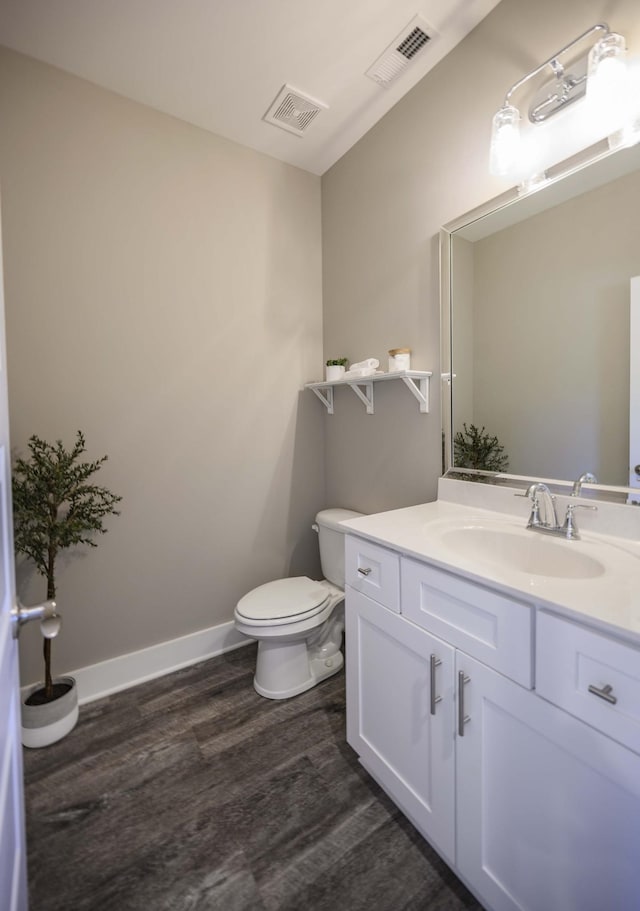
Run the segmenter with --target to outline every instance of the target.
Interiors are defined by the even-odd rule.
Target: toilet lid
[[[252,590],[239,601],[236,610],[239,615],[251,620],[268,621],[295,617],[302,619],[312,616],[320,611],[330,599],[330,594],[324,586],[306,577],[294,577],[266,583]]]

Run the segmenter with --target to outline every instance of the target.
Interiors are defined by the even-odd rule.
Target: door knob
[[[35,620],[40,620],[40,628],[44,638],[51,639],[57,636],[61,628],[62,618],[57,612],[57,604],[53,599],[42,604],[26,607],[18,601],[11,612],[12,625],[14,638],[18,638],[21,627],[26,623]]]
[[[636,475],[636,476],[640,477],[640,464],[639,464],[634,467],[634,471]]]

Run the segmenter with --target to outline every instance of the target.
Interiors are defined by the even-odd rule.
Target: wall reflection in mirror
[[[640,430],[633,419],[640,406],[640,337],[630,338],[633,308],[640,308],[640,277],[635,284],[635,305],[632,301],[633,278],[640,275],[640,151],[638,147],[609,155],[538,192],[506,203],[504,197],[482,217],[465,216],[443,230],[443,265],[451,271],[444,278],[443,325],[451,334],[444,340],[445,370],[453,375],[450,401],[445,401],[445,433],[450,465],[504,471],[511,475],[572,481],[588,470],[603,484],[621,487],[640,485],[633,468],[640,463]],[[639,319],[635,319],[635,334],[640,333]]]

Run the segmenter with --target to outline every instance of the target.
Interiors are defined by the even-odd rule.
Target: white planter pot
[[[326,365],[326,381],[329,382],[339,380],[344,376],[345,372],[345,367],[342,365]]]
[[[71,684],[71,689],[65,694],[51,702],[40,705],[26,705],[26,701],[33,692],[42,688],[43,684],[36,684],[23,694],[21,710],[22,720],[21,736],[23,745],[29,748],[37,748],[47,746],[65,737],[76,725],[78,718],[78,702],[76,680],[71,677],[62,677],[54,679],[54,684],[63,683]]]

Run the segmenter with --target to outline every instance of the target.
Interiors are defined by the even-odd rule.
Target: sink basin
[[[442,543],[460,556],[490,565],[533,575],[569,579],[587,579],[601,576],[605,571],[605,565],[592,556],[581,551],[579,542],[550,538],[533,531],[500,529],[477,526],[456,527],[444,532],[441,538]]]

